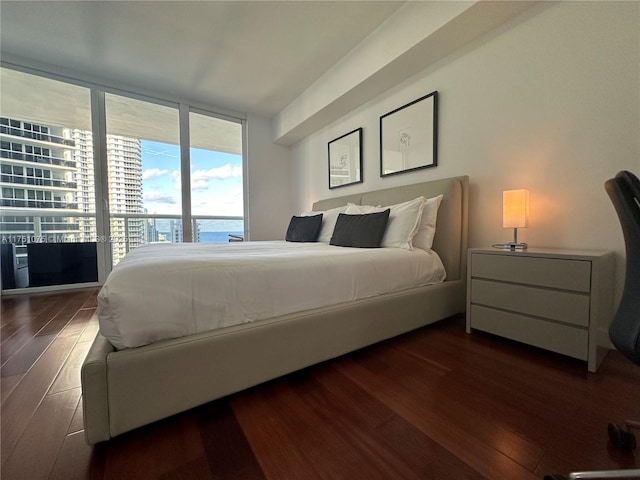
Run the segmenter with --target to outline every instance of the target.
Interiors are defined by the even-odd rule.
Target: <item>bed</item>
[[[117,349],[102,333],[98,333],[82,366],[83,417],[86,442],[92,444],[107,440],[128,431],[283,375],[398,335],[464,311],[465,296],[468,205],[468,177],[461,176],[446,179],[322,200],[313,205],[313,211],[325,211],[351,203],[358,205],[393,205],[422,196],[429,198],[443,195],[438,212],[433,247],[446,271],[446,281],[397,290],[333,304],[278,314],[247,323],[240,323],[175,338],[141,340],[139,346]],[[251,248],[238,242],[230,248]]]

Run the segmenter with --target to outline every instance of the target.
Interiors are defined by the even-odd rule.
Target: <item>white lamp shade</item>
[[[523,228],[528,226],[529,206],[529,192],[525,189],[519,189],[517,190],[513,190],[503,191],[503,228]]]

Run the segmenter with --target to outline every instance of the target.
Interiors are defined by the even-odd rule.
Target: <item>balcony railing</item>
[[[76,162],[67,160],[59,157],[38,155],[12,151],[5,149],[0,149],[0,158],[30,162],[38,164],[47,164],[70,168],[76,168]]]
[[[27,261],[26,245],[30,243],[41,242],[93,242],[102,243],[107,242],[111,244],[114,265],[130,250],[141,245],[160,242],[175,243],[183,243],[181,217],[174,215],[146,214],[121,214],[115,213],[111,215],[111,230],[110,237],[98,236],[95,228],[96,218],[94,213],[72,212],[37,212],[26,209],[4,212],[4,217],[0,218],[0,243],[15,243],[19,263],[26,265]],[[192,220],[193,242],[214,243],[228,242],[232,235],[243,234],[242,216],[193,216]],[[216,228],[215,233],[202,228]],[[232,229],[229,224],[236,222]],[[53,202],[40,202],[47,204]]]
[[[45,208],[63,209],[76,210],[78,209],[78,203],[70,203],[58,201],[49,201],[26,199],[0,199],[0,206],[5,207],[28,208],[36,208],[40,209]],[[12,216],[15,213],[11,212]],[[33,215],[32,211],[31,215]]]
[[[42,232],[49,232],[72,231],[77,231],[80,229],[80,225],[77,223],[56,223],[46,224],[42,223],[40,227]]]
[[[1,182],[16,184],[22,184],[39,186],[43,186],[63,188],[73,190],[77,189],[77,182],[73,182],[69,181],[46,178],[32,177],[27,177],[20,175],[1,174],[0,177]]]
[[[4,134],[16,137],[28,138],[31,139],[44,142],[58,144],[71,147],[75,147],[75,141],[56,135],[48,133],[35,132],[31,130],[26,130],[22,128],[13,127],[5,125],[0,125],[0,134]]]
[[[122,219],[124,222],[124,238],[130,240],[134,236],[143,237],[145,243],[167,242],[174,243],[183,243],[182,220],[180,216],[164,214],[121,214],[115,213],[111,215],[111,220]],[[231,229],[223,229],[219,226],[216,232],[203,231],[203,222],[218,222],[243,221],[243,216],[215,216],[199,215],[192,217],[192,241],[196,243],[216,243],[229,241],[228,234],[239,234],[244,235],[242,227]],[[201,238],[203,233],[221,233],[214,240]],[[124,246],[127,252],[136,246],[130,241]],[[175,222],[173,230],[171,227],[171,221]],[[139,227],[143,229],[142,235],[138,231]],[[114,229],[112,220],[112,236]],[[166,233],[171,235],[168,239]]]

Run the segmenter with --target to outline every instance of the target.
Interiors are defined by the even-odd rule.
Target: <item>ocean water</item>
[[[200,232],[200,243],[227,243],[229,240],[229,234],[244,236],[244,231],[222,231],[220,232]],[[171,232],[158,232],[166,237],[167,241],[171,241]]]
[[[227,232],[200,232],[200,243],[227,243],[229,239],[228,235],[230,234],[243,236],[245,234],[241,231],[231,231]]]

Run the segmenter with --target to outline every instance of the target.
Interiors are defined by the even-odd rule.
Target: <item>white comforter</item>
[[[274,241],[270,242],[234,242],[227,244],[158,244],[139,247],[127,254],[112,271],[98,296],[98,314],[101,333],[118,349],[140,346],[164,339],[175,338],[209,330],[350,301],[422,285],[442,282],[446,275],[441,261],[436,253],[415,249],[411,251],[395,248],[362,249],[332,246],[324,243],[296,243]]]

